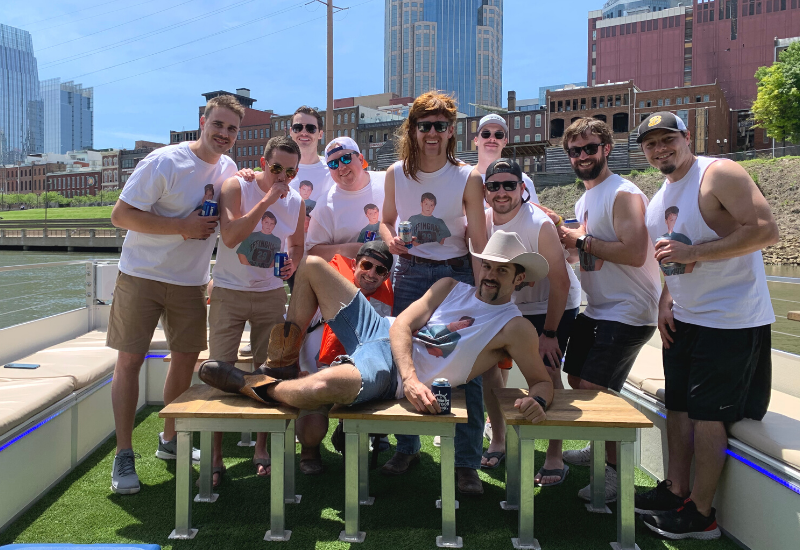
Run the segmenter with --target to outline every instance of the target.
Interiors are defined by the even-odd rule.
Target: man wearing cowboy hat
[[[515,287],[525,281],[539,281],[548,274],[548,262],[539,254],[528,252],[516,234],[498,231],[489,240],[482,254],[472,253],[481,262],[477,288],[450,278],[441,279],[394,320],[380,316],[355,286],[319,257],[307,256],[299,267],[287,317],[286,330],[273,332],[266,367],[279,363],[283,355],[293,352],[285,344],[298,345],[293,341],[282,341],[282,335],[297,331],[304,332],[318,307],[346,351],[332,366],[303,378],[279,380],[267,375],[263,367],[252,374],[246,374],[230,363],[207,361],[200,367],[200,378],[209,385],[228,392],[241,393],[261,402],[279,402],[303,409],[311,409],[328,404],[354,405],[373,400],[407,398],[419,412],[437,414],[440,408],[429,387],[435,378],[447,377],[452,386],[464,384],[494,366],[502,358],[510,356],[520,368],[529,386],[529,395],[514,404],[528,420],[535,423],[546,419],[545,411],[553,396],[553,385],[538,352],[538,339],[535,328],[525,319],[511,300]],[[460,339],[447,355],[429,353],[429,347],[438,343],[428,327],[457,321],[466,314],[475,321],[459,330]],[[422,339],[417,337],[418,332],[427,335]]]

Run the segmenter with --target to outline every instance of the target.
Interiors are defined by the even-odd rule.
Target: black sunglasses
[[[595,155],[602,144],[591,143],[581,147],[576,146],[568,148],[567,153],[570,158],[579,158],[583,150],[587,155],[591,156]]]
[[[331,160],[326,163],[330,170],[335,170],[339,168],[340,162],[345,165],[349,165],[352,161],[352,156],[357,153],[347,153],[336,159]]]
[[[270,172],[275,175],[279,175],[284,170],[288,179],[293,179],[297,174],[297,169],[291,167],[285,168],[281,165],[277,163],[271,164],[267,163]]]
[[[495,139],[500,140],[504,139],[506,134],[502,131],[495,131],[494,134]],[[483,139],[487,139],[491,137],[492,133],[488,130],[483,130],[480,135]]]
[[[299,123],[291,125],[291,129],[294,133],[298,133],[302,132],[304,128],[308,133],[312,134],[317,132],[318,127],[313,124],[304,124]]]
[[[501,182],[485,182],[485,186],[488,192],[496,192],[500,189],[501,184],[504,190],[510,192],[515,190],[519,184],[524,183],[521,181],[505,181]]]
[[[420,132],[424,133],[428,133],[433,126],[437,133],[442,133],[446,132],[449,127],[451,123],[447,121],[422,121],[417,123],[417,128]]]
[[[388,274],[388,270],[385,266],[381,265],[375,264],[365,259],[361,259],[359,263],[360,269],[367,271],[371,270],[374,266],[375,271],[378,276],[384,276]]]

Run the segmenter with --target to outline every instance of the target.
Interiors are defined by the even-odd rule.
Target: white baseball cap
[[[325,148],[325,157],[326,159],[331,155],[340,151],[352,151],[360,154],[360,150],[358,145],[351,137],[337,137],[329,142]]]
[[[507,135],[509,132],[508,125],[503,117],[497,114],[493,113],[485,116],[481,119],[478,126],[477,130],[478,134],[484,126],[488,124],[497,124],[501,126]]]

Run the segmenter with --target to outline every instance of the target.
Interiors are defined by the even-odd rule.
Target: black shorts
[[[591,383],[617,391],[620,391],[642,347],[654,334],[656,326],[634,326],[615,321],[595,320],[581,313],[576,318],[565,356],[564,372]]]
[[[579,310],[577,307],[573,309],[565,310],[556,331],[559,348],[563,354],[565,353],[574,322]],[[538,336],[541,337],[546,319],[546,314],[539,314],[535,315],[522,315],[533,324],[537,331]],[[550,362],[548,357],[543,358],[545,366],[550,366]],[[560,368],[561,364],[556,367]]]
[[[672,333],[674,341],[668,349],[663,349],[663,361],[665,376],[665,407],[671,411],[688,412],[689,418],[696,420],[734,422],[746,417],[760,420],[766,413],[771,393],[771,325],[739,329],[718,329],[700,326],[675,320],[676,332]]]

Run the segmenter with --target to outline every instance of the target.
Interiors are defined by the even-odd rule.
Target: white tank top
[[[661,268],[673,299],[673,313],[675,318],[683,322],[712,328],[729,329],[756,327],[773,323],[775,319],[770,299],[761,250],[746,255],[729,259],[698,262],[691,264],[662,264]],[[721,239],[705,222],[699,209],[699,191],[706,169],[718,159],[699,157],[683,179],[672,183],[665,182],[649,204],[647,211],[647,225],[649,234],[653,243],[663,237],[694,245]]]
[[[635,326],[657,326],[658,301],[661,287],[658,265],[654,258],[654,248],[652,243],[648,243],[647,259],[641,268],[614,263],[581,253],[581,285],[587,296],[587,306],[584,312],[591,319],[615,321]],[[646,196],[631,182],[614,174],[598,185],[586,191],[576,204],[575,209],[576,218],[585,227],[587,234],[607,242],[619,242],[613,227],[613,209],[617,194],[622,191],[638,195],[646,208],[648,201]]]
[[[470,165],[453,166],[449,161],[441,169],[431,173],[418,172],[419,182],[405,176],[403,172],[402,161],[394,163],[395,199],[398,222],[409,221],[412,225],[412,236],[417,237],[417,245],[408,250],[409,254],[429,259],[444,260],[465,256],[468,252],[465,235],[467,221],[463,205],[463,198],[467,180],[473,169]]]
[[[503,225],[495,225],[493,221],[493,211],[490,207],[486,212],[486,220],[489,237],[498,230],[515,233],[519,235],[525,248],[531,252],[539,252],[538,245],[540,231],[543,224],[553,223],[543,211],[530,203],[524,203],[515,217]],[[512,298],[523,315],[538,315],[547,313],[550,285],[549,276],[531,286],[525,286],[521,290],[515,291]],[[570,282],[570,287],[565,310],[573,309],[580,306],[581,298],[581,290],[580,283],[574,271],[565,259],[565,263]]]
[[[214,285],[234,290],[263,292],[283,287],[284,281],[274,275],[274,256],[276,252],[287,252],[286,239],[296,231],[302,198],[296,190],[290,188],[290,193],[270,206],[251,234],[241,243],[233,248],[228,248],[220,238],[217,251],[217,261],[212,274]],[[241,190],[241,215],[248,213],[266,194],[255,181],[247,183],[243,178],[238,178]]]
[[[459,282],[432,315],[427,324],[414,334],[412,356],[417,376],[420,381],[428,387],[437,378],[447,378],[453,388],[466,382],[477,357],[500,330],[512,319],[522,315],[516,305],[511,302],[501,305],[490,305],[475,297],[476,287]],[[403,398],[402,382],[398,376],[397,398]]]

